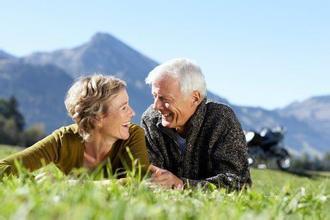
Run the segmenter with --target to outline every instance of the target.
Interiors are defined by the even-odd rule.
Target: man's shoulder
[[[206,115],[210,117],[213,117],[234,115],[234,112],[232,108],[226,104],[215,102],[211,100],[208,100],[206,104]]]
[[[213,102],[211,101],[206,104],[206,112],[203,122],[204,120],[204,128],[207,129],[213,128],[215,133],[219,130],[215,129],[216,127],[220,129],[226,129],[230,127],[240,126],[240,123],[233,109],[229,106],[225,104]]]
[[[153,105],[150,105],[145,111],[142,115],[141,119],[142,119],[143,122],[148,123],[152,123],[156,124],[159,121],[160,117],[161,117],[159,112],[153,109]]]

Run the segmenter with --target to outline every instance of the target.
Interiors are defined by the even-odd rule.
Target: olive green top
[[[0,161],[0,178],[5,174],[17,174],[15,163],[15,160],[20,161],[24,167],[31,171],[41,168],[44,164],[48,164],[52,162],[63,172],[67,174],[74,168],[79,168],[83,166],[84,154],[84,145],[82,137],[78,134],[78,127],[75,123],[68,126],[62,127],[56,130],[50,135],[41,140],[30,147],[22,151],[9,156],[1,160]],[[134,159],[137,159],[142,166],[142,170],[145,173],[149,165],[149,160],[148,160],[144,133],[143,129],[137,125],[133,124],[129,128],[130,137],[126,140],[119,140],[115,142],[108,154],[107,157],[102,164],[110,163],[113,172],[126,166],[131,167],[132,162],[126,149],[127,146]]]

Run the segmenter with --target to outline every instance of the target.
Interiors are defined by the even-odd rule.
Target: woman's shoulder
[[[144,139],[144,129],[138,125],[136,124],[131,124],[129,127],[129,137],[127,141],[132,141],[137,140]]]
[[[54,138],[61,140],[65,139],[68,140],[74,140],[81,141],[82,139],[80,135],[79,136],[78,128],[77,124],[72,124],[64,126],[63,126],[53,131],[50,135],[51,136]]]
[[[133,123],[131,125],[130,123],[129,130],[130,133],[135,132],[144,132],[144,129],[138,125]]]
[[[53,131],[53,133],[64,134],[79,134],[78,129],[78,128],[77,124],[71,124],[69,125],[63,126]]]

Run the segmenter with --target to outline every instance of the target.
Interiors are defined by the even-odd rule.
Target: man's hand
[[[167,188],[183,189],[183,181],[169,171],[165,169],[162,169],[158,167],[151,164],[149,167],[149,171],[150,170],[152,174],[151,177],[151,181],[160,185]]]

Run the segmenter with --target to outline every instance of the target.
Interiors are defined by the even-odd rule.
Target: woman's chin
[[[129,132],[125,133],[127,132],[121,134],[121,139],[123,140],[127,140],[129,137],[130,136]]]

